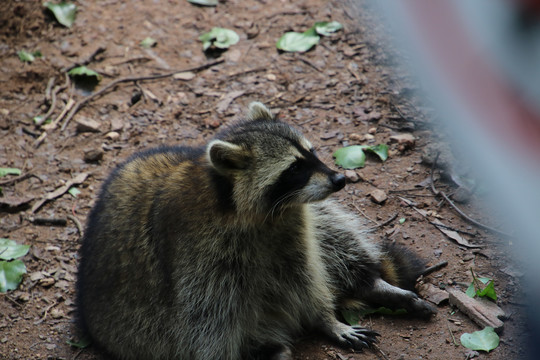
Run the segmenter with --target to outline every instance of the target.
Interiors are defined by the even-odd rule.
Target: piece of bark
[[[449,303],[457,307],[482,328],[488,326],[493,327],[497,332],[502,330],[504,324],[502,320],[506,317],[504,311],[493,302],[489,300],[481,298],[471,298],[463,292],[459,290],[451,288],[447,288],[449,295]]]
[[[425,283],[420,285],[418,290],[421,297],[437,305],[449,299],[449,293],[429,283]]]
[[[35,213],[40,207],[48,201],[56,198],[63,195],[65,193],[74,185],[80,184],[84,182],[89,175],[86,173],[81,173],[73,178],[66,181],[65,185],[62,186],[53,191],[46,194],[32,206],[31,213]]]

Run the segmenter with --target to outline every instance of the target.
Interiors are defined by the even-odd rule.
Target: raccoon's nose
[[[345,186],[346,182],[346,178],[343,174],[337,173],[335,173],[331,175],[330,179],[332,183],[334,191],[338,191],[342,189]]]

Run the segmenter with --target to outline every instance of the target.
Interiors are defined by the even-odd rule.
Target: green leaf
[[[333,157],[335,157],[335,164],[345,169],[354,169],[364,167],[366,157],[364,151],[363,151],[365,147],[360,145],[353,145],[355,146],[350,146],[339,149],[333,153]]]
[[[37,124],[39,123],[43,124],[48,124],[52,122],[53,121],[49,118],[48,118],[42,123],[41,122],[43,118],[43,116],[42,115],[38,115],[31,119]]]
[[[87,348],[92,342],[91,338],[87,336],[83,336],[82,338],[77,341],[68,340],[67,343],[68,344],[71,346],[81,349]]]
[[[492,279],[484,277],[476,277],[473,271],[473,280],[466,291],[466,293],[469,297],[474,298],[475,296],[482,297],[487,297],[495,301],[497,300],[496,292],[494,287],[494,283]],[[479,281],[484,284],[488,284],[482,289],[476,289],[475,281]]]
[[[21,175],[21,170],[16,168],[0,168],[0,177],[2,177],[8,175]]]
[[[364,150],[372,152],[378,156],[384,162],[388,157],[388,146],[384,144],[380,144],[372,146],[364,145],[355,145],[342,148],[337,150],[333,155],[336,159],[335,161],[336,165],[343,167],[345,169],[352,169],[364,167],[365,163],[365,155]]]
[[[98,81],[101,79],[101,75],[95,71],[90,69],[85,66],[80,66],[72,69],[67,73],[71,76],[82,76],[95,77]]]
[[[285,33],[276,43],[276,47],[280,50],[291,52],[304,52],[310,49],[319,42],[320,37],[314,33],[311,28],[304,33],[290,32]]]
[[[477,295],[480,297],[487,297],[495,301],[497,300],[497,296],[494,287],[494,282],[491,280],[483,290],[479,291],[477,291]]]
[[[496,348],[499,344],[499,336],[497,335],[492,327],[487,327],[482,330],[471,333],[465,333],[461,335],[460,340],[463,346],[472,350],[480,350],[488,352]]]
[[[0,260],[10,260],[18,258],[23,256],[27,254],[30,247],[30,245],[21,245],[12,240],[4,238],[0,238]]]
[[[4,293],[10,290],[15,290],[18,286],[22,280],[23,275],[26,273],[26,267],[21,260],[16,260],[12,261],[0,261],[0,292]]]
[[[233,30],[222,28],[215,27],[211,31],[200,36],[199,40],[203,42],[203,50],[205,51],[213,45],[220,49],[224,49],[228,48],[232,45],[236,44],[239,40],[239,36]]]
[[[351,326],[358,325],[360,320],[360,315],[359,311],[345,309],[341,311],[343,317],[346,322]]]
[[[18,51],[17,54],[22,62],[27,62],[31,63],[32,62],[37,58],[38,58],[42,57],[42,53],[39,51],[35,51],[31,53],[21,50],[22,51]]]
[[[344,26],[340,23],[336,21],[331,21],[333,22],[316,22],[313,28],[319,35],[328,36],[337,31],[342,29],[343,27]]]
[[[466,291],[466,295],[467,295],[472,298],[474,298],[476,295],[476,290],[474,284],[474,282],[472,282],[469,286]]]
[[[203,6],[214,6],[218,5],[218,0],[186,0],[190,3]]]
[[[388,146],[384,144],[378,144],[380,145],[370,146],[365,146],[365,149],[374,153],[379,156],[379,157],[382,161],[386,161],[388,157]]]
[[[149,48],[153,47],[157,45],[157,41],[154,39],[150,37],[146,37],[145,39],[140,42],[140,45],[144,48]]]
[[[75,187],[71,187],[68,191],[68,193],[70,193],[73,197],[77,198],[77,196],[82,192]]]
[[[52,12],[58,22],[63,25],[69,28],[74,24],[77,8],[75,4],[63,2],[56,4],[49,2],[45,2],[43,5]]]

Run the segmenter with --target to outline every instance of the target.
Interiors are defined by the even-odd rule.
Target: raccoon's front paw
[[[376,337],[381,335],[375,331],[364,328],[360,326],[348,326],[344,324],[339,323],[334,326],[333,332],[333,337],[341,346],[346,347],[350,347],[356,350],[361,350],[370,346],[378,341]]]

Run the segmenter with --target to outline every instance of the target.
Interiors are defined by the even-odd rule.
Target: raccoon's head
[[[294,128],[274,118],[271,112],[261,103],[255,102],[250,104],[247,120],[239,123],[221,134],[207,146],[207,158],[210,164],[230,186],[232,200],[237,211],[264,214],[271,210],[322,200],[345,186],[345,177],[330,169],[318,159],[311,143]]]

